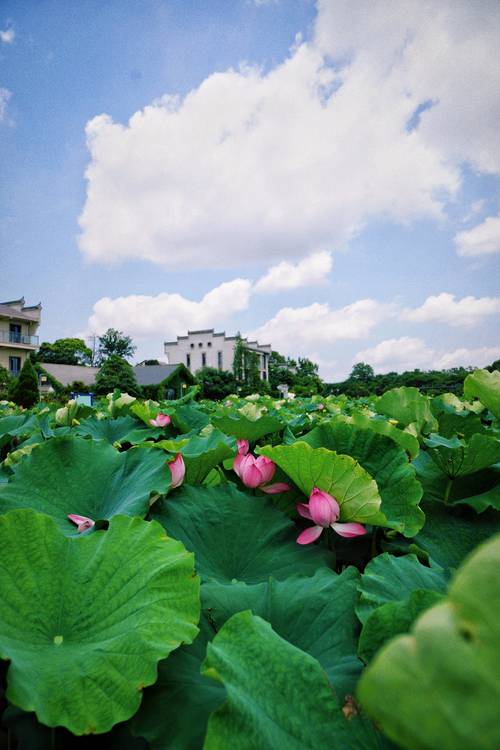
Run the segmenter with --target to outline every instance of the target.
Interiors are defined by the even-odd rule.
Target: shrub
[[[14,402],[24,407],[29,408],[33,407],[39,400],[39,395],[38,378],[37,373],[30,359],[31,358],[27,358],[22,368],[18,378],[15,380],[11,390],[11,397]]]
[[[95,389],[96,394],[103,395],[118,389],[123,393],[127,393],[133,396],[141,396],[141,390],[137,382],[132,366],[124,359],[115,355],[111,355],[103,364],[96,378]]]

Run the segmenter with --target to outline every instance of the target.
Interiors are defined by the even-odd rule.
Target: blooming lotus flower
[[[276,483],[271,485],[266,484],[273,478],[276,468],[276,466],[272,460],[264,456],[260,456],[256,457],[251,454],[244,454],[238,453],[235,459],[233,466],[234,471],[240,478],[245,486],[252,488],[258,488],[268,494],[276,494],[290,489],[290,485],[283,483]]]
[[[323,403],[319,403],[317,407],[318,410],[321,411],[325,409],[325,405]]]
[[[87,517],[82,516],[75,514],[68,514],[68,519],[77,526],[77,531],[80,533],[84,532],[92,528],[96,524],[93,520]]]
[[[149,422],[152,426],[157,427],[165,427],[171,423],[171,417],[160,412],[155,419],[150,419]]]
[[[186,469],[182,456],[179,452],[174,459],[168,463],[171,474],[171,483],[170,487],[173,489],[179,486],[183,483],[184,478]]]
[[[309,504],[301,503],[297,504],[297,510],[301,516],[313,521],[316,525],[302,531],[297,538],[296,542],[302,545],[309,544],[318,539],[324,528],[331,527],[338,535],[348,538],[352,538],[366,533],[366,529],[361,525],[357,523],[337,523],[340,513],[340,506],[334,497],[314,486],[309,498]]]
[[[238,439],[237,442],[238,453],[242,455],[246,455],[248,453],[249,449],[249,442],[248,440]]]

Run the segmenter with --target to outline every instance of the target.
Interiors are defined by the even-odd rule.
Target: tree
[[[296,394],[307,396],[318,394],[323,392],[324,384],[318,374],[318,365],[307,358],[299,358],[294,382],[292,386]]]
[[[361,362],[354,365],[352,369],[351,373],[349,377],[350,380],[359,381],[366,383],[373,379],[375,375],[373,368],[368,364]]]
[[[98,395],[105,395],[111,392],[116,388],[133,396],[141,396],[141,390],[137,383],[133,369],[129,363],[124,359],[115,355],[110,355],[104,362],[96,378],[95,390]]]
[[[203,398],[217,400],[225,398],[229,395],[236,392],[237,384],[232,372],[218,369],[211,367],[205,367],[196,372],[196,377],[202,387],[201,394]]]
[[[9,388],[11,381],[11,377],[9,371],[4,367],[0,365],[0,400],[7,399],[9,392]]]
[[[111,357],[116,356],[120,358],[125,359],[132,357],[137,347],[133,343],[131,337],[124,335],[123,332],[113,328],[109,328],[103,335],[99,337],[98,363],[101,364]]]
[[[297,368],[297,363],[293,360],[280,354],[278,351],[272,351],[269,360],[269,384],[274,394],[278,396],[277,386],[283,384],[292,387],[294,382]]]
[[[75,365],[90,365],[92,361],[92,350],[88,347],[82,339],[76,338],[57,339],[54,343],[43,342],[39,349],[36,357],[39,362]]]
[[[237,382],[244,382],[245,378],[245,352],[246,348],[239,331],[236,336],[236,341],[233,356],[233,371],[234,377]]]
[[[11,392],[11,397],[14,402],[24,407],[29,408],[33,407],[39,400],[39,395],[38,378],[37,373],[29,357],[25,361],[18,377],[13,384]]]

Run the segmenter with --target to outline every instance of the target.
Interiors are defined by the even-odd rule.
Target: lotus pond
[[[448,393],[431,399],[413,388],[397,388],[379,397],[351,400],[341,396],[277,401],[267,397],[230,398],[222,403],[198,401],[194,390],[178,401],[140,401],[116,391],[93,408],[71,402],[60,408],[41,404],[29,411],[0,402],[0,747],[40,750],[87,747],[132,750],[390,750],[496,750],[500,745],[500,373],[479,370],[465,378],[463,399]]]

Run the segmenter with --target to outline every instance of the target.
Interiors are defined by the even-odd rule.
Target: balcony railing
[[[39,337],[35,335],[24,335],[22,334],[4,331],[0,331],[0,343],[4,343],[17,344],[31,346],[38,346]]]

